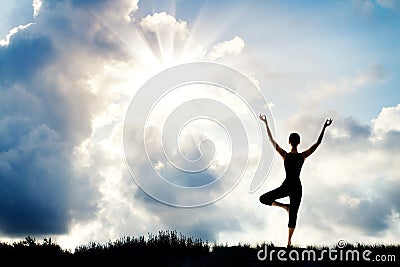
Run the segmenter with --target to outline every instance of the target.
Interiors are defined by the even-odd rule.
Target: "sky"
[[[260,195],[280,185],[285,176],[282,160],[274,152],[257,117],[258,113],[267,114],[277,142],[286,150],[290,149],[287,140],[290,132],[295,131],[301,135],[299,150],[305,150],[316,141],[326,118],[334,119],[316,152],[305,161],[301,175],[303,195],[292,243],[299,246],[333,244],[340,240],[370,244],[393,244],[400,240],[400,158],[400,93],[400,3],[394,0],[282,1],[230,1],[32,0],[6,0],[0,4],[0,241],[9,242],[30,236],[38,238],[51,237],[64,248],[71,249],[89,242],[105,242],[127,236],[139,236],[164,230],[175,230],[183,234],[222,244],[258,244],[264,242],[285,245],[287,238],[287,213],[282,209],[262,205],[258,199]],[[179,65],[196,62],[211,63],[238,74],[242,82],[251,84],[247,89],[230,91],[222,86],[199,84],[181,86],[172,90],[147,86],[160,73],[167,73],[166,85],[201,74],[201,68],[193,72],[167,72]],[[175,194],[159,184],[150,184],[151,194],[141,187],[140,181],[146,181],[155,173],[184,187],[195,187],[217,181],[218,188],[186,195]],[[265,178],[254,192],[249,189],[263,151],[268,154]],[[185,208],[164,204],[158,198],[194,205],[211,199],[207,205]],[[190,168],[203,168],[192,181]],[[132,137],[132,144],[123,138],[128,126]],[[131,147],[135,142],[146,145],[145,151],[139,147]],[[221,79],[218,75],[208,74],[213,79]],[[225,171],[234,178],[226,178]]]

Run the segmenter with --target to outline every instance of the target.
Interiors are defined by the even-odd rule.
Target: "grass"
[[[175,231],[161,231],[155,235],[150,233],[146,236],[134,237],[124,237],[114,241],[110,241],[104,244],[92,242],[77,247],[74,252],[63,249],[50,238],[46,238],[41,242],[29,236],[24,240],[10,244],[0,242],[0,259],[4,262],[10,262],[14,265],[65,266],[272,266],[336,266],[340,264],[363,266],[373,266],[378,265],[397,266],[400,259],[400,245],[393,244],[387,245],[382,244],[368,245],[359,243],[355,244],[348,244],[342,248],[337,247],[309,246],[305,248],[280,248],[271,243],[264,243],[253,246],[245,242],[234,246],[222,245],[208,242],[203,240],[185,236]],[[368,257],[369,261],[363,258],[364,251],[370,251]],[[386,261],[376,262],[377,256]],[[335,255],[336,259],[332,260]]]

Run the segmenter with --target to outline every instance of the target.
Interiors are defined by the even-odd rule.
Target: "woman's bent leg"
[[[260,202],[266,205],[272,205],[274,202],[279,205],[276,206],[278,206],[285,205],[275,201],[277,199],[282,198],[288,196],[288,191],[286,187],[286,186],[281,185],[281,186],[264,194],[260,196]]]

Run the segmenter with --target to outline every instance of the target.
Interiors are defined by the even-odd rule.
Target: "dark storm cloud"
[[[9,46],[0,47],[0,222],[0,232],[10,236],[23,236],[29,234],[62,234],[67,232],[72,219],[88,219],[97,210],[96,201],[99,197],[97,186],[93,186],[89,171],[76,171],[72,159],[74,147],[84,140],[91,133],[90,122],[93,106],[87,103],[97,101],[87,90],[87,85],[80,81],[95,64],[79,65],[78,61],[84,62],[86,58],[74,58],[73,52],[82,48],[89,51],[94,47],[94,52],[115,49],[105,46],[103,41],[92,42],[94,38],[80,38],[78,43],[74,38],[69,42],[62,42],[62,37],[69,39],[65,34],[74,30],[74,21],[90,20],[81,13],[72,11],[66,7],[50,2],[36,24],[12,36]],[[78,6],[84,4],[82,0],[71,3]],[[84,6],[88,7],[96,1],[87,1]],[[78,36],[85,36],[85,32],[81,31]],[[97,40],[101,40],[101,34],[97,34]],[[92,55],[87,52],[88,62]]]
[[[0,85],[5,86],[18,82],[29,82],[37,73],[39,71],[51,60],[54,54],[54,50],[50,40],[45,36],[33,38],[23,38],[21,34],[11,39],[12,43],[11,45],[0,48]]]
[[[392,213],[400,213],[400,197],[398,193],[399,188],[398,183],[390,180],[381,179],[379,184],[375,184],[375,187],[369,190],[372,191],[372,195],[368,197],[368,193],[355,188],[350,189],[348,188],[342,188],[341,192],[338,191],[337,194],[351,190],[350,193],[352,197],[356,197],[361,202],[353,207],[350,207],[346,205],[340,205],[341,214],[339,222],[343,225],[347,225],[361,229],[366,234],[372,236],[378,236],[390,227],[388,219],[392,216]],[[367,178],[365,182],[369,182]],[[358,187],[361,188],[362,184]]]
[[[388,228],[388,225],[386,221],[387,216],[389,216],[391,207],[387,204],[385,199],[377,199],[373,200],[365,200],[360,203],[357,208],[355,213],[349,210],[348,219],[349,217],[349,222],[359,226],[367,233],[371,235],[374,235]]]
[[[32,129],[27,134],[19,137],[18,144],[0,153],[2,166],[0,173],[1,184],[0,195],[0,212],[1,216],[0,225],[2,232],[15,234],[48,233],[46,232],[59,233],[66,231],[66,226],[68,214],[66,210],[67,193],[69,188],[68,177],[68,158],[61,154],[63,148],[56,131],[50,129],[45,125],[40,125]]]

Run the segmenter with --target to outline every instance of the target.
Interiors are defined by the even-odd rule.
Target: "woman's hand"
[[[260,113],[259,117],[260,119],[266,123],[267,123],[267,120],[266,115],[261,115]]]
[[[325,128],[331,125],[332,123],[332,119],[327,119],[324,124],[324,128]]]

